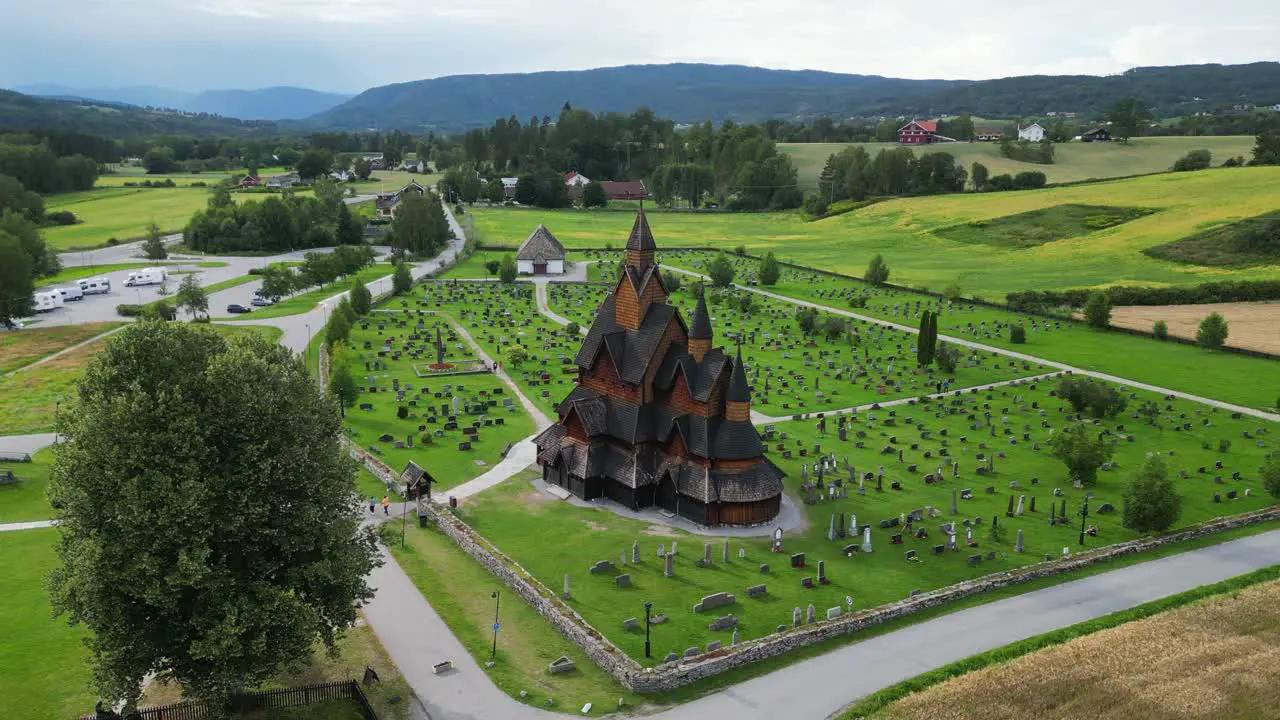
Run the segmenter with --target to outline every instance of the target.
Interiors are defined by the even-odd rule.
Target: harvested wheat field
[[[1106,630],[1025,656],[1010,663],[967,674],[893,703],[875,716],[878,720],[920,718],[935,720],[1022,718],[1152,720],[1276,718],[1280,709],[1280,583],[1275,581]]]
[[[1150,331],[1155,320],[1165,320],[1170,335],[1194,339],[1201,319],[1213,312],[1219,312],[1229,323],[1228,345],[1241,348],[1280,354],[1280,301],[1187,305],[1113,307],[1112,324],[1121,327]]]

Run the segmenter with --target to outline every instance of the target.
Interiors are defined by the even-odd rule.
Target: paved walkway
[[[1124,385],[1131,388],[1137,388],[1166,395],[1170,395],[1234,412],[1238,412],[1274,422],[1280,422],[1280,415],[1157,386],[1105,373],[1080,368],[1047,359],[951,336],[939,335],[939,339],[954,344],[998,354]],[[752,287],[735,284],[736,288],[803,307],[810,307],[830,313],[894,328],[903,331],[918,334],[919,329],[878,318],[791,297]],[[671,270],[703,279],[708,277],[697,272],[672,266],[664,266]]]
[[[447,504],[450,497],[461,499],[472,496],[506,481],[534,463],[536,458],[536,446],[532,443],[533,435],[516,442],[506,456],[488,471],[481,475],[444,492],[438,492],[433,495],[433,501],[438,504]]]
[[[36,434],[4,436],[0,436],[0,454],[24,454],[33,455],[40,450],[53,444],[58,436],[54,433],[40,433]]]
[[[39,521],[21,522],[4,524],[0,524],[0,532],[16,531],[52,527],[53,521],[46,520],[44,521]]]

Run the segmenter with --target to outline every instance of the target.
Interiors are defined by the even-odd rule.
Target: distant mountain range
[[[490,125],[495,118],[515,115],[523,124],[532,116],[556,116],[565,102],[594,111],[631,112],[643,106],[677,122],[724,121],[754,122],[770,119],[807,120],[822,116],[835,118],[887,116],[929,117],[966,112],[982,117],[1010,118],[1051,112],[1077,112],[1083,117],[1104,114],[1118,98],[1133,94],[1143,99],[1161,116],[1179,115],[1226,105],[1280,103],[1280,63],[1266,62],[1235,66],[1209,65],[1139,68],[1114,76],[1030,76],[981,81],[947,80],[914,80],[814,71],[785,71],[733,65],[680,64],[627,66],[575,71],[487,75],[461,75],[376,87],[302,122],[307,127],[351,130],[386,129],[452,131]]]
[[[83,101],[94,101],[213,114],[248,120],[283,120],[302,119],[329,109],[350,99],[350,95],[324,92],[303,88],[285,86],[248,90],[214,90],[192,93],[174,89],[151,86],[134,86],[110,88],[76,88],[52,84],[39,84],[13,88],[19,93],[48,98]]]
[[[458,75],[376,87],[352,97],[291,87],[189,93],[150,86],[92,90],[45,85],[23,88],[33,94],[70,100],[66,105],[46,99],[37,111],[34,97],[0,93],[0,128],[29,127],[32,122],[87,123],[83,130],[104,126],[137,135],[155,127],[191,127],[185,132],[243,133],[388,130],[452,132],[491,125],[497,117],[556,117],[565,103],[596,112],[632,112],[643,106],[675,122],[807,120],[818,118],[930,117],[967,112],[979,117],[1002,118],[1041,116],[1051,111],[1076,113],[1083,119],[1103,116],[1117,99],[1132,95],[1143,99],[1159,118],[1244,105],[1270,106],[1280,102],[1280,62],[1262,62],[1243,65],[1202,65],[1138,68],[1113,76],[1029,76],[980,81],[903,79],[814,71],[785,71],[735,65],[680,64],[623,66],[588,70],[485,75]],[[224,117],[195,119],[175,113],[151,113],[130,127],[117,119],[85,115],[83,109],[104,103],[173,108]]]

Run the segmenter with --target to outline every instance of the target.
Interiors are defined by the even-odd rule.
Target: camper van
[[[105,277],[96,277],[94,278],[82,279],[78,281],[78,286],[85,295],[98,294],[105,294],[111,292],[111,283],[109,278]]]
[[[84,297],[84,293],[78,285],[70,286],[69,287],[57,288],[56,289],[64,302],[82,300]]]
[[[33,297],[36,312],[48,312],[63,307],[64,303],[61,294],[58,290],[51,290],[49,291],[35,293]]]
[[[129,273],[124,285],[130,287],[151,285],[164,283],[167,279],[167,271],[163,268],[143,268],[145,269]]]

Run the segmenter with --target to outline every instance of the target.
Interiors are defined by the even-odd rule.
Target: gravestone
[[[615,577],[615,587],[620,588],[630,588],[631,583],[629,574],[623,574]]]

